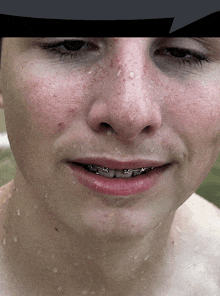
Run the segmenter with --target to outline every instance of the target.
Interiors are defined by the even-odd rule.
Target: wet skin
[[[164,289],[168,295],[175,295],[176,287],[171,274],[173,269],[178,267],[178,257],[183,263],[187,256],[180,256],[184,244],[180,239],[178,255],[173,246],[173,241],[180,236],[174,230],[184,216],[185,207],[179,208],[195,191],[209,172],[218,155],[220,146],[220,88],[220,40],[213,38],[90,38],[5,38],[3,42],[1,70],[1,89],[7,129],[12,151],[18,166],[13,191],[7,206],[4,223],[8,231],[4,248],[5,256],[10,258],[15,269],[22,266],[23,271],[19,276],[25,283],[26,295],[31,282],[36,290],[42,289],[42,293],[59,293],[58,288],[62,286],[64,295],[90,290],[99,295],[103,286],[106,295],[138,295],[145,295],[144,287],[148,286],[147,292],[155,295]],[[120,161],[137,160],[154,160],[172,163],[172,167],[163,174],[157,184],[147,191],[133,196],[117,197],[101,194],[80,184],[71,172],[66,160],[87,157],[101,157]],[[24,260],[26,253],[32,258],[33,266]],[[185,226],[188,230],[193,220],[192,214]],[[187,245],[196,244],[191,235]],[[168,278],[172,283],[172,290],[167,286]],[[219,211],[212,208],[217,218]],[[59,276],[53,271],[56,266]],[[20,208],[20,215],[14,213]],[[39,277],[35,276],[36,266]],[[18,238],[15,246],[14,236]],[[199,222],[195,228],[199,231]],[[84,41],[76,44],[75,40]],[[196,254],[188,252],[192,257]]]

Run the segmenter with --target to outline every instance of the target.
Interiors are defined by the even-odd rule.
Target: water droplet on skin
[[[87,291],[82,291],[82,295],[87,295],[88,294]]]
[[[135,261],[138,257],[138,255],[135,255],[134,257]]]
[[[56,273],[58,273],[58,268],[53,268],[53,272]]]
[[[119,76],[121,72],[121,70],[119,70],[117,74],[117,76]]]
[[[181,232],[181,229],[177,226],[176,225],[176,230],[179,232]]]
[[[86,258],[91,260],[93,258],[90,256],[86,256],[88,257]]]
[[[149,255],[145,257],[144,260],[145,261],[147,261],[149,257]]]
[[[111,131],[107,131],[107,135],[110,136],[112,135],[112,132]]]
[[[6,242],[6,239],[4,237],[3,239],[3,243],[5,246]]]
[[[20,216],[20,209],[17,210],[17,215]]]
[[[132,80],[135,76],[134,72],[130,72],[129,76]]]
[[[62,287],[58,287],[58,291],[61,291],[62,289]]]
[[[38,206],[36,205],[34,205],[34,209],[38,209]]]
[[[17,242],[17,237],[16,236],[13,238],[14,242]]]
[[[48,196],[49,195],[45,194],[45,198],[48,198]]]
[[[88,73],[87,71],[87,74],[91,74],[92,73],[91,69]]]
[[[51,258],[54,259],[55,258],[55,254],[51,255]]]

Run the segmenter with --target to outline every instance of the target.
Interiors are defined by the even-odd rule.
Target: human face
[[[168,38],[11,38],[3,40],[2,65],[2,89],[7,130],[11,146],[18,168],[17,178],[24,181],[27,190],[33,198],[41,202],[62,222],[81,234],[90,232],[99,235],[143,236],[168,217],[173,212],[196,190],[210,170],[218,155],[220,142],[220,100],[219,96],[220,70],[220,39]],[[122,168],[132,160],[132,168],[143,167],[153,161],[171,165],[163,171],[146,176],[132,177],[127,181],[115,178],[109,186],[110,179],[93,173],[87,173],[76,167],[71,168],[68,160],[82,162],[82,158],[88,163],[106,164],[111,168],[111,161],[118,161]]]

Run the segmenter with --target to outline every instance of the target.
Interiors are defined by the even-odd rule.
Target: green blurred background
[[[211,171],[201,185],[197,190],[196,193],[200,195],[219,207],[220,209],[220,157],[219,157],[213,167]],[[15,175],[16,166],[14,158],[10,149],[6,149],[0,148],[0,187],[7,183],[13,179]],[[0,110],[0,133],[6,132],[4,113],[4,110]]]

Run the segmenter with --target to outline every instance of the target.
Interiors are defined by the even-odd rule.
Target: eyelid
[[[191,52],[196,52],[200,53],[204,55],[207,55],[209,52],[205,45],[201,42],[194,38],[175,37],[170,37],[172,38],[161,38],[161,40],[157,40],[160,42],[157,42],[156,47],[175,47],[183,49],[193,51]]]

